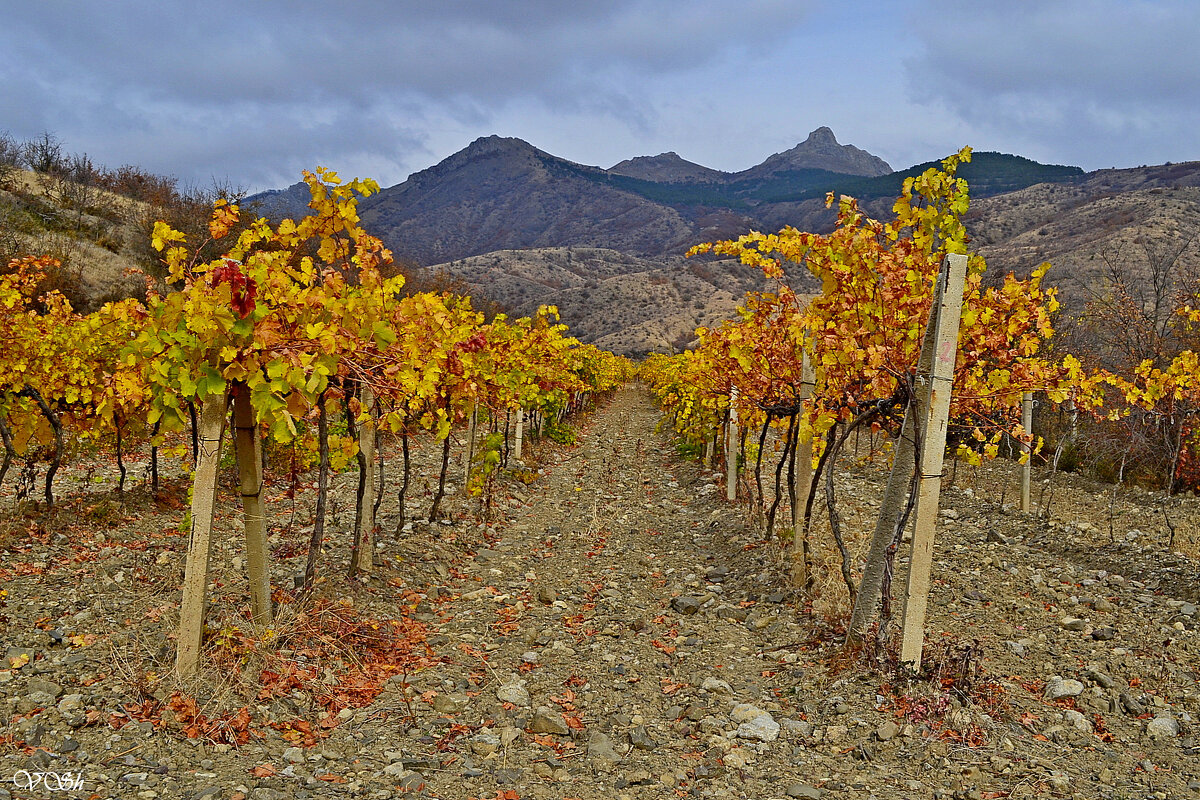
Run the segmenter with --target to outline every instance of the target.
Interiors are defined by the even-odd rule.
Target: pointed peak
[[[806,140],[786,151],[772,155],[761,164],[739,174],[749,177],[761,177],[781,171],[800,169],[822,169],[837,173],[871,176],[883,175],[892,172],[891,167],[881,159],[852,145],[839,144],[832,130],[826,126],[821,126],[811,132]]]
[[[822,125],[810,133],[805,143],[818,144],[830,144],[837,145],[838,143],[834,133],[831,128]]]

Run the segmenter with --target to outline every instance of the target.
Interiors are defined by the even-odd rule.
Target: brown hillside
[[[63,274],[51,288],[63,289],[75,307],[86,311],[94,304],[119,297],[136,295],[144,290],[144,279],[130,273],[145,245],[144,217],[150,212],[145,204],[99,188],[79,185],[67,180],[24,170],[14,169],[7,172],[0,183],[0,259],[4,260],[21,255],[48,255],[61,261]]]
[[[1076,185],[1041,184],[1016,192],[975,201],[967,220],[975,248],[986,256],[991,270],[996,273],[1014,271],[1022,275],[1045,260],[1054,265],[1049,279],[1061,287],[1068,306],[1078,306],[1094,292],[1111,266],[1144,271],[1152,260],[1166,258],[1177,252],[1186,263],[1194,263],[1200,256],[1195,244],[1187,245],[1200,229],[1200,161],[1183,164],[1095,172]]]
[[[519,315],[531,314],[541,304],[557,305],[563,320],[578,338],[624,355],[638,356],[650,352],[672,352],[693,341],[695,327],[715,325],[732,316],[746,291],[770,289],[759,272],[733,262],[643,259],[611,250],[591,248],[546,248],[500,251],[437,265],[429,271],[442,272],[466,283],[471,294],[485,297]]]

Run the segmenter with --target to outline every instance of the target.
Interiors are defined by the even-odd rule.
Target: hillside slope
[[[693,328],[731,316],[745,290],[768,288],[760,277],[740,267],[682,260],[681,255],[693,243],[735,237],[750,229],[777,230],[785,225],[816,231],[829,230],[834,214],[823,202],[825,187],[842,187],[860,196],[866,212],[886,219],[901,181],[928,164],[885,175],[848,175],[798,165],[754,179],[709,169],[669,154],[627,160],[608,171],[563,160],[518,140],[490,137],[362,203],[363,226],[384,237],[399,255],[463,280],[471,293],[523,314],[542,304],[556,304],[577,336],[627,354],[673,350],[689,342]],[[996,153],[978,153],[960,172],[971,183],[972,208],[966,220],[975,248],[988,258],[992,273],[1026,273],[1046,259],[1054,265],[1048,281],[1061,287],[1067,309],[1076,312],[1099,290],[1106,272],[1117,265],[1141,276],[1173,257],[1186,269],[1200,269],[1200,161],[1082,174],[1077,168],[1046,165]],[[33,251],[64,257],[76,307],[86,310],[105,299],[142,293],[143,282],[127,270],[154,257],[146,242],[148,207],[110,193],[88,191],[27,172],[9,173],[0,194],[0,249],[7,253]],[[270,216],[298,216],[306,212],[307,191],[302,185],[252,198]],[[797,287],[806,289],[804,272],[796,273]]]
[[[1022,190],[974,201],[966,221],[976,249],[986,257],[993,273],[1012,271],[1022,274],[1046,260],[1053,265],[1048,280],[1062,288],[1069,307],[1078,307],[1096,291],[1111,267],[1119,267],[1147,279],[1151,263],[1178,256],[1179,266],[1194,269],[1200,262],[1200,250],[1195,240],[1200,228],[1200,161],[1179,164],[1095,172],[1072,184],[1039,184]]]
[[[88,311],[107,300],[138,294],[144,290],[144,280],[131,273],[148,247],[147,205],[93,186],[82,186],[67,180],[24,170],[9,170],[0,181],[0,262],[25,254],[48,255],[61,261],[61,274],[45,287],[60,289],[78,310]]]
[[[716,325],[733,316],[745,292],[770,288],[761,273],[733,262],[697,262],[678,258],[666,260],[644,259],[611,250],[592,248],[544,248],[524,250],[506,250],[452,261],[429,268],[428,272],[445,274],[464,283],[471,294],[485,297],[521,316],[533,313],[542,304],[556,305],[573,336],[620,354],[635,357],[651,352],[672,352],[693,341],[695,327]],[[797,274],[796,281],[806,285],[806,280]]]

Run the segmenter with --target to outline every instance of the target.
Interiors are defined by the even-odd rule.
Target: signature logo
[[[20,790],[31,791],[40,787],[50,792],[82,791],[84,780],[83,773],[57,772],[32,772],[25,770],[20,770],[11,779],[11,783]]]

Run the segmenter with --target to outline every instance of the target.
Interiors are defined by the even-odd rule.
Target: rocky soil
[[[322,557],[327,577],[317,593],[366,618],[399,619],[426,626],[422,667],[392,676],[370,702],[326,717],[303,691],[261,702],[229,671],[212,670],[198,684],[177,688],[168,677],[185,540],[177,531],[180,510],[133,499],[122,507],[84,475],[52,519],[7,515],[4,532],[0,705],[0,799],[59,796],[107,798],[521,798],[1181,798],[1200,797],[1200,613],[1200,579],[1194,554],[1196,499],[1174,510],[1182,551],[1167,552],[1151,497],[1123,492],[1113,504],[1096,488],[1062,477],[1049,521],[1012,511],[1005,468],[972,474],[944,490],[923,676],[911,680],[888,664],[841,654],[836,622],[845,609],[835,577],[821,578],[821,596],[810,604],[787,587],[776,548],[745,522],[745,510],[725,504],[715,476],[678,459],[646,394],[631,386],[591,416],[576,447],[541,451],[536,482],[507,484],[498,522],[419,521],[397,539],[383,536],[377,574],[364,584],[341,577],[346,553],[337,534]],[[211,715],[247,704],[254,735],[241,745],[187,737],[176,719],[152,708],[176,689],[187,689]],[[235,513],[226,513],[215,560],[211,627],[230,631],[244,602]],[[272,538],[277,583],[288,588],[301,563],[307,513],[276,497]],[[847,462],[837,476],[847,528],[867,528],[883,474],[879,467]],[[38,773],[82,777],[82,790],[23,789],[13,778]],[[242,665],[305,660],[303,642],[269,653],[243,652]],[[288,717],[306,717],[321,734],[306,742],[277,726]],[[321,664],[325,684],[346,692],[346,658]],[[281,604],[279,641],[300,616]],[[352,511],[339,514],[335,532],[353,523]],[[428,477],[435,447],[419,458]],[[342,476],[341,508],[353,476]]]

